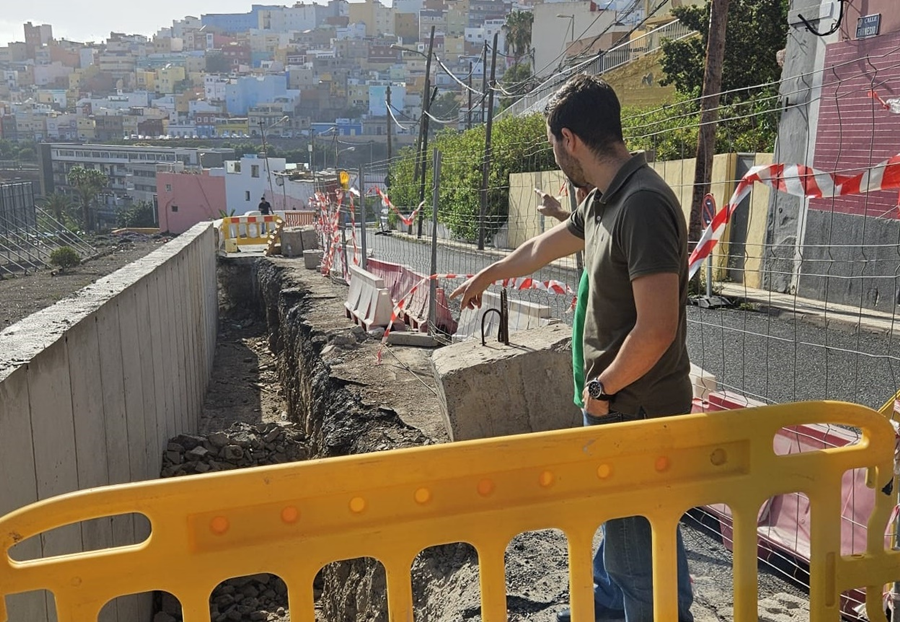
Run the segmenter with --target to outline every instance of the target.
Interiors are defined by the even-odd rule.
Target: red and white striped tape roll
[[[717,212],[709,226],[705,229],[689,260],[689,274],[693,277],[705,259],[709,256],[721,237],[735,209],[749,193],[754,182],[759,182],[781,192],[807,198],[826,198],[851,195],[900,188],[900,153],[856,175],[845,175],[824,172],[804,165],[771,164],[753,167],[740,181],[728,203]]]

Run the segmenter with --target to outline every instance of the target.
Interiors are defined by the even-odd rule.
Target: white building
[[[239,160],[230,160],[225,162],[226,207],[229,213],[233,210],[236,216],[257,210],[260,199],[264,195],[269,197],[272,204],[273,188],[277,189],[273,171],[285,171],[287,161],[283,158],[261,158],[254,155],[245,155]]]
[[[204,79],[204,87],[205,99],[209,101],[225,101],[226,95],[226,88],[229,83],[228,79],[222,76],[213,74],[207,74]]]

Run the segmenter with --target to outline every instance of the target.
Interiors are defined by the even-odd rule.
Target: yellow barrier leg
[[[385,566],[387,587],[388,611],[390,622],[413,622],[413,599],[410,572],[412,560],[401,559],[398,563],[393,563]]]
[[[482,619],[486,622],[507,622],[507,612],[505,562],[505,541],[495,540],[491,546],[476,546],[478,554],[482,603]]]
[[[84,622],[90,620],[98,620],[102,608],[104,603],[89,602],[91,603],[79,602],[75,598],[71,598],[64,593],[55,594],[57,617],[56,615],[57,622]],[[208,606],[206,615],[209,616]]]
[[[840,555],[841,491],[841,473],[835,477],[823,478],[825,485],[820,481],[814,492],[810,491],[809,498],[812,518],[810,528],[810,622],[838,622],[840,618],[840,595],[836,583],[837,563]]]
[[[593,584],[593,541],[594,531],[577,530],[579,531],[567,531],[569,564],[570,596],[570,604],[573,620],[591,620],[594,607]]]
[[[292,622],[315,622],[315,603],[312,587],[314,579],[303,575],[305,576],[282,576],[288,587],[288,605]]]
[[[735,622],[753,622],[758,619],[757,528],[757,520],[759,504],[736,505],[731,507],[733,518],[733,572],[734,618]]]
[[[678,575],[677,562],[676,530],[678,523],[678,517],[667,517],[663,520],[651,520],[652,540],[654,620],[658,622],[678,622],[678,608],[677,579]]]

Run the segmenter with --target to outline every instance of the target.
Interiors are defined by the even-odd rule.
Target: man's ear
[[[576,145],[577,137],[570,129],[566,128],[562,128],[561,131],[562,136],[561,141],[565,150],[570,153],[574,152]]]

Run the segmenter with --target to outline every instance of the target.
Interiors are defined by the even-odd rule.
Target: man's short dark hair
[[[610,146],[616,143],[624,143],[621,122],[621,105],[612,87],[599,77],[581,73],[572,77],[552,96],[545,109],[544,113],[549,129],[557,139],[562,138],[562,129],[567,128],[576,135],[598,156],[603,156]]]

